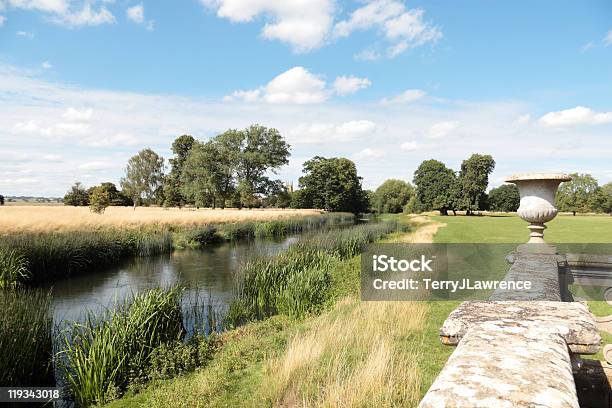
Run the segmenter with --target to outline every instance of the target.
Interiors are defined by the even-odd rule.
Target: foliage
[[[320,208],[330,211],[344,211],[356,214],[367,211],[369,207],[366,195],[362,188],[361,179],[358,175],[355,164],[347,158],[327,158],[316,156],[303,164],[304,176],[300,177],[299,182],[301,190],[296,198],[296,205],[302,208]]]
[[[419,202],[413,206],[424,211],[438,210],[445,215],[447,211],[454,208],[456,187],[456,178],[454,172],[439,161],[433,159],[422,162],[415,172],[413,181],[416,187],[416,198]]]
[[[142,150],[136,155],[129,159],[126,169],[126,175],[121,180],[120,184],[125,193],[136,203],[141,203],[147,205],[155,202],[157,193],[162,185],[163,179],[164,159],[156,154],[153,150],[147,148]]]
[[[593,178],[590,174],[585,174],[571,173],[572,180],[561,184],[556,195],[556,203],[560,211],[571,212],[575,215],[578,212],[588,212],[594,210],[591,207],[591,200],[598,188],[597,180]]]
[[[0,334],[0,383],[4,386],[47,386],[52,385],[53,378],[51,362],[52,354],[52,339],[51,296],[49,292],[38,290],[0,290]]]
[[[168,379],[194,371],[197,368],[205,366],[211,358],[219,343],[216,334],[212,333],[207,336],[199,334],[191,337],[185,342],[179,341],[164,343],[153,350],[150,357],[150,367],[148,377],[153,380],[160,379]]]
[[[4,196],[0,194],[0,206],[3,206],[5,203],[5,198]]]
[[[373,195],[372,202],[373,210],[379,213],[398,213],[402,212],[404,208],[414,194],[414,190],[410,184],[401,180],[393,179],[388,179],[380,186],[376,190]]]
[[[21,254],[13,249],[0,247],[0,290],[12,288],[17,288],[27,281],[30,276],[30,273],[28,269],[28,260]]]
[[[612,182],[610,182],[597,189],[595,195],[591,201],[591,205],[596,211],[605,213],[612,214]]]
[[[165,178],[163,186],[164,206],[169,207],[175,206],[182,207],[187,201],[187,200],[181,191],[181,185],[180,178],[183,170],[184,164],[193,146],[196,141],[191,135],[181,135],[172,143],[172,150],[174,157],[168,160],[171,166],[170,172]]]
[[[64,197],[63,201],[65,205],[78,206],[85,206],[89,205],[89,195],[87,191],[84,187],[80,182],[76,182],[66,194]]]
[[[61,367],[66,380],[77,401],[82,405],[104,403],[123,393],[130,382],[148,380],[147,376],[151,369],[151,356],[154,350],[163,344],[180,340],[183,334],[180,292],[176,287],[169,289],[154,289],[133,296],[101,316],[97,316],[89,311],[84,325],[76,322],[63,335],[64,350],[62,352]]]
[[[101,186],[92,188],[89,196],[90,206],[91,211],[98,214],[102,214],[107,207],[109,206],[111,201],[109,192],[104,190]]]
[[[114,183],[110,182],[102,182],[99,186],[88,189],[88,193],[91,201],[91,195],[93,190],[97,188],[101,192],[108,194],[108,206],[130,206],[134,204],[130,197],[118,190]]]
[[[488,179],[495,166],[495,162],[490,155],[474,154],[462,162],[461,169],[457,182],[454,209],[465,210],[468,215],[484,208],[483,204],[485,197],[485,192],[488,186]]]
[[[496,188],[490,190],[488,197],[489,209],[493,211],[512,212],[516,212],[520,204],[520,198],[518,188],[513,184],[504,184]]]

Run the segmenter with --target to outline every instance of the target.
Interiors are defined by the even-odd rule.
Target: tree
[[[5,203],[5,198],[4,196],[0,194],[0,206],[3,206]]]
[[[122,192],[118,190],[115,184],[111,182],[104,182],[96,187],[92,187],[88,189],[88,194],[91,202],[91,195],[94,189],[98,188],[107,193],[109,198],[109,206],[129,206],[133,205],[132,199]]]
[[[289,151],[290,147],[277,130],[273,128],[269,128],[259,125],[253,125],[242,131],[243,138],[242,149],[239,164],[237,171],[238,181],[238,192],[242,203],[248,206],[252,204],[252,197],[261,194],[267,194],[273,182],[267,175],[268,172],[275,174],[281,166],[288,164]]]
[[[303,170],[305,175],[299,178],[299,184],[301,188],[299,192],[299,204],[301,208],[320,208],[332,211],[345,211],[357,214],[368,210],[367,196],[362,188],[361,179],[357,174],[356,165],[347,158],[327,158],[316,156],[303,164]]]
[[[89,194],[85,188],[80,182],[76,182],[65,195],[63,201],[65,205],[80,206],[85,206],[89,205]]]
[[[597,181],[591,174],[585,174],[571,173],[572,180],[561,184],[557,192],[556,199],[557,206],[560,211],[572,212],[574,216],[578,212],[587,212],[592,211],[591,204],[594,195],[599,187]]]
[[[180,179],[181,183],[181,192],[187,200],[194,203],[198,206],[210,206],[215,207],[217,194],[216,188],[220,176],[218,162],[217,164],[218,153],[213,143],[209,141],[206,143],[195,142],[192,148],[184,163]]]
[[[477,211],[483,209],[486,196],[485,196],[488,185],[488,178],[495,166],[495,162],[490,155],[474,154],[462,162],[461,169],[457,182],[455,207],[459,210],[465,210],[469,216],[473,211]]]
[[[612,181],[598,188],[593,195],[591,202],[589,204],[591,208],[597,212],[601,212],[606,213],[612,215]]]
[[[447,215],[449,209],[453,209],[455,199],[454,194],[455,190],[456,178],[454,172],[439,161],[433,159],[423,161],[414,173],[413,181],[416,188],[416,203],[412,206],[423,211],[439,210],[442,215]]]
[[[91,189],[90,198],[90,210],[95,213],[102,214],[105,210],[111,203],[110,195],[107,189],[101,186],[98,186]]]
[[[193,146],[196,142],[192,136],[188,135],[183,135],[174,140],[172,146],[172,150],[174,157],[168,160],[171,166],[170,173],[165,177],[163,189],[164,201],[164,206],[181,206],[187,202],[181,191],[181,186],[180,179],[184,164]]]
[[[164,177],[163,173],[164,167],[164,159],[158,155],[152,150],[148,148],[141,151],[130,159],[127,164],[125,177],[120,180],[121,187],[134,202],[134,204],[143,204],[148,205],[154,202],[156,197],[156,193],[159,187],[162,186]]]
[[[520,204],[520,198],[518,188],[513,184],[504,184],[496,188],[491,189],[488,196],[489,209],[494,211],[511,212],[516,212]]]
[[[376,190],[373,194],[372,201],[372,205],[374,210],[379,213],[400,213],[414,194],[414,189],[410,184],[401,180],[393,179],[388,179],[380,186]]]

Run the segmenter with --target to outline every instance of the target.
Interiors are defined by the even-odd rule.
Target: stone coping
[[[575,302],[531,301],[468,301],[463,303],[449,315],[440,330],[440,337],[443,343],[449,345],[457,345],[466,334],[474,326],[480,326],[484,323],[491,324],[501,329],[511,331],[517,328],[531,328],[538,331],[545,330],[551,335],[557,335],[562,338],[571,352],[578,354],[596,354],[600,348],[601,338],[594,318],[585,304]],[[487,341],[499,342],[504,341],[496,338],[491,338]]]

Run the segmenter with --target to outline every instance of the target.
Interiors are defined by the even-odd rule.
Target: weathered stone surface
[[[529,281],[533,287],[529,290],[514,291],[497,289],[489,300],[537,300],[562,301],[561,297],[559,283],[559,270],[558,266],[559,262],[562,258],[552,255],[526,254],[513,253],[507,258],[513,263],[510,269],[504,278],[505,281]]]
[[[599,349],[601,338],[592,315],[584,304],[576,302],[523,301],[471,301],[463,303],[451,313],[444,323],[440,331],[441,338],[444,343],[450,345],[457,345],[471,327],[486,322],[512,330],[512,327],[542,328],[551,333],[558,334],[565,341],[571,352],[583,354],[595,354]]]
[[[420,404],[420,408],[440,407],[578,407],[578,403],[570,359],[564,337],[551,326],[539,326],[529,322],[515,321],[512,325],[499,321],[486,321],[471,326]]]
[[[588,267],[603,268],[608,269],[612,267],[612,255],[583,254],[567,253],[565,256],[568,265],[572,267]]]

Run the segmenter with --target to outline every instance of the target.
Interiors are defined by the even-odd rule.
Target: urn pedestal
[[[556,253],[556,248],[546,243],[544,237],[545,223],[554,219],[558,212],[555,206],[555,195],[560,183],[572,180],[568,175],[560,173],[530,173],[514,175],[509,177],[505,181],[517,185],[520,196],[520,205],[517,212],[520,217],[529,223],[530,238],[527,244],[519,246],[519,251],[523,252],[540,253]]]

